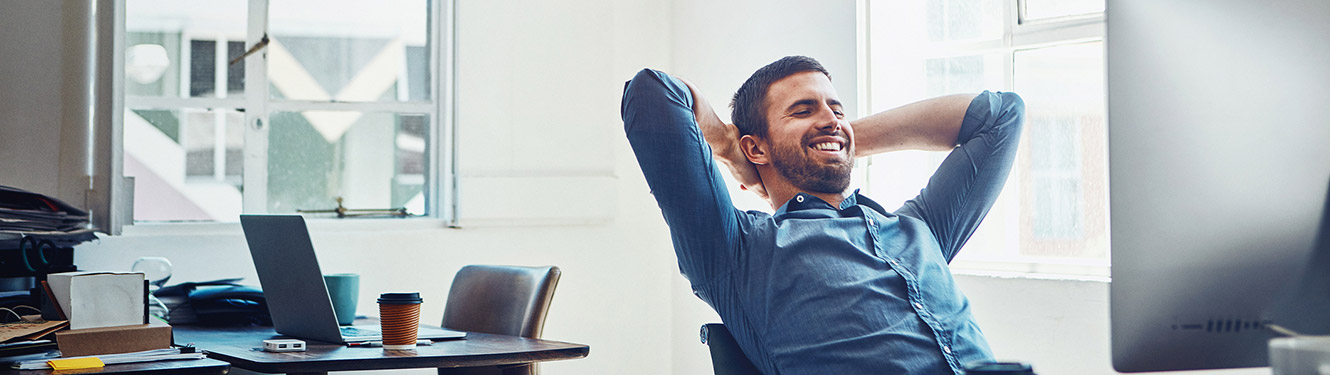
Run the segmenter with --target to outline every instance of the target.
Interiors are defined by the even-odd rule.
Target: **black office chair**
[[[725,326],[720,323],[709,323],[701,326],[701,341],[709,347],[715,375],[762,375],[759,371],[751,362],[742,351],[734,338]]]
[[[484,265],[469,265],[462,268],[454,278],[445,307],[442,327],[455,330],[537,338],[541,336],[546,315],[561,273],[560,269],[554,266],[538,267],[527,267]],[[535,375],[539,373],[537,364],[528,364],[492,368],[439,369],[440,375]]]

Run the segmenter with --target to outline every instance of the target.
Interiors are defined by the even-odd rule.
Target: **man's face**
[[[849,185],[854,154],[853,131],[848,121],[844,117],[842,105],[828,77],[820,72],[810,71],[795,74],[774,82],[768,89],[766,97],[766,114],[772,166],[796,187],[807,192],[838,194],[844,192]]]

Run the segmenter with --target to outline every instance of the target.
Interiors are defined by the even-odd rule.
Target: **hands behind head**
[[[741,185],[741,189],[755,193],[762,199],[770,204],[770,199],[756,168],[746,157],[739,146],[740,133],[735,125],[723,122],[716,114],[704,96],[699,92],[694,84],[686,79],[679,78],[689,89],[694,99],[693,109],[696,122],[705,139],[712,149],[713,153],[717,159],[727,166],[734,177]]]
[[[760,175],[756,167],[741,150],[739,143],[740,136],[736,125],[720,122],[717,117],[710,126],[716,126],[723,127],[723,131],[716,131],[706,137],[712,145],[713,153],[717,159],[727,166],[734,179],[740,183],[741,190],[751,191],[764,201],[770,204],[770,198]],[[711,142],[711,138],[719,138],[717,142]]]
[[[740,183],[741,190],[749,191],[755,194],[761,199],[770,203],[770,198],[754,165],[745,159],[735,161],[722,158],[725,162],[734,178]]]

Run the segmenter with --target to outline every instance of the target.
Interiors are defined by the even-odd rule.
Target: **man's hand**
[[[723,143],[728,144],[727,149],[723,151],[715,147],[714,143],[710,141],[713,137],[704,130],[704,137],[708,138],[708,143],[713,145],[713,153],[727,166],[734,177],[741,185],[742,190],[751,191],[765,201],[769,201],[769,198],[756,167],[747,159],[738,146],[739,133],[737,127],[732,124],[722,123],[713,112],[710,116],[723,127],[725,135],[720,136]]]
[[[765,201],[770,200],[756,168],[746,157],[741,150],[738,142],[740,135],[736,126],[721,121],[707,101],[690,81],[680,78],[689,88],[694,99],[694,105],[693,109],[696,120],[705,139],[712,149],[715,157],[727,166],[733,176],[741,185],[741,189],[753,192]]]

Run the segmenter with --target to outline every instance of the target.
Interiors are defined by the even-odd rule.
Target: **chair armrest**
[[[702,343],[708,345],[712,359],[714,374],[719,375],[762,375],[742,351],[728,329],[722,323],[710,323],[702,325],[700,334]]]

